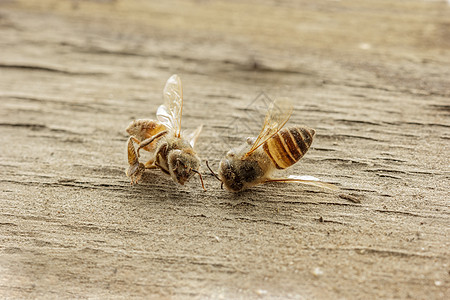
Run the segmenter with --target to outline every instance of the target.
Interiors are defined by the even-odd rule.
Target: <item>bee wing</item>
[[[181,80],[179,76],[175,74],[170,77],[167,81],[163,91],[164,104],[159,107],[156,114],[159,121],[174,132],[177,137],[181,136],[180,135],[181,129],[181,121],[183,101],[182,85]]]
[[[190,144],[193,149],[194,147],[194,146],[202,130],[203,126],[204,125],[200,125],[195,131],[186,135],[186,138],[189,143]]]
[[[286,123],[289,119],[291,115],[293,110],[293,106],[290,100],[286,99],[278,99],[273,102],[270,105],[267,112],[262,129],[249,151],[244,155],[247,156],[257,149],[276,133],[281,130]]]
[[[157,119],[166,127],[171,130],[175,129],[174,128],[174,125],[175,123],[173,115],[171,113],[165,105],[160,105],[157,110],[156,116],[157,114]]]
[[[332,190],[338,190],[340,189],[336,186],[332,184],[320,181],[320,179],[312,176],[303,175],[305,176],[290,175],[288,178],[273,179],[269,179],[264,182],[297,182],[309,185],[311,185],[315,186]]]

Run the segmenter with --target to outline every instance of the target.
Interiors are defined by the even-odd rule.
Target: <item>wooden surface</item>
[[[0,298],[154,298],[177,299],[364,299],[387,298],[444,299],[450,298],[449,177],[450,101],[450,6],[444,1],[204,1],[42,1],[0,1],[0,113],[1,119]],[[133,118],[153,118],[166,80],[176,72],[183,80],[185,101],[183,123],[185,130],[205,124],[197,149],[203,161],[208,160],[215,169],[228,148],[241,144],[248,135],[257,134],[267,98],[290,97],[295,103],[295,111],[288,124],[306,124],[317,131],[313,146],[306,156],[285,174],[312,175],[340,186],[341,192],[335,193],[296,184],[267,184],[236,195],[220,189],[218,182],[203,169],[208,192],[203,192],[197,178],[182,188],[158,171],[147,172],[141,185],[131,186],[126,175],[125,128]]]

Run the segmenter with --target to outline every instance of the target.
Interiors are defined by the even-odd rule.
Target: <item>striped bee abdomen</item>
[[[277,169],[284,169],[294,164],[304,156],[312,143],[315,132],[313,129],[302,127],[289,127],[281,130],[276,134],[264,143],[263,148],[266,153],[272,161]]]

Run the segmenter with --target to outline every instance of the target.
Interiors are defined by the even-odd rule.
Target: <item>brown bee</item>
[[[196,172],[200,177],[203,189],[205,190],[202,177],[199,172],[200,160],[193,148],[203,126],[199,126],[193,133],[184,136],[181,131],[181,121],[183,100],[181,79],[177,75],[173,75],[168,79],[163,92],[165,103],[158,108],[156,115],[158,120],[142,119],[132,121],[126,130],[130,135],[127,144],[128,161],[129,166],[125,173],[131,180],[131,184],[136,183],[140,180],[145,169],[151,169],[158,168],[165,173],[171,176],[174,181],[184,185]],[[151,153],[151,158],[145,164],[139,163],[139,152],[141,148]],[[134,143],[139,144],[136,151]]]
[[[310,176],[290,176],[287,178],[272,178],[271,176],[275,170],[288,168],[301,159],[305,154],[311,145],[315,131],[309,128],[301,126],[290,127],[282,129],[290,117],[293,109],[291,102],[286,100],[277,100],[271,104],[266,115],[262,130],[257,138],[248,138],[246,143],[236,148],[229,151],[224,159],[220,162],[218,176],[213,173],[222,183],[227,189],[234,192],[238,192],[253,186],[269,182],[296,182],[333,189],[337,189],[333,185],[322,182],[317,178]]]

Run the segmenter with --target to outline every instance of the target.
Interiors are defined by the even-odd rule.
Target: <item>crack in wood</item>
[[[42,71],[49,72],[58,73],[66,75],[74,75],[91,76],[95,76],[106,75],[106,73],[96,72],[81,72],[59,69],[55,67],[43,66],[34,65],[22,64],[10,64],[0,63],[0,68],[7,69],[23,69],[35,71]]]

